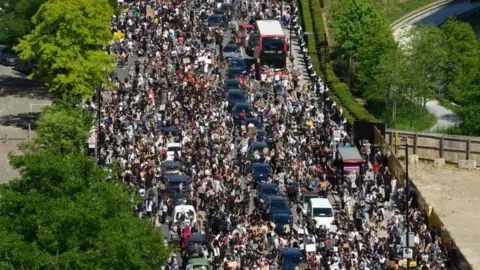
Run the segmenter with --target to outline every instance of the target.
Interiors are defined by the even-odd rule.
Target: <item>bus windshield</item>
[[[265,54],[282,54],[286,52],[284,52],[285,46],[285,40],[284,38],[276,37],[266,37],[262,39],[262,53]]]
[[[280,55],[278,56],[264,56],[260,58],[260,64],[261,66],[266,68],[283,69],[286,67],[286,55]]]

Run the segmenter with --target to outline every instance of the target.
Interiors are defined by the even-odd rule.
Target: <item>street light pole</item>
[[[100,91],[100,87],[98,87],[96,92],[97,104],[97,116],[98,120],[96,144],[96,151],[97,161],[100,160],[100,139],[101,121],[101,105],[100,96],[101,98]]]
[[[410,224],[409,209],[410,211],[409,200],[409,172],[409,155],[408,157],[409,149],[408,138],[407,138],[405,151],[406,165],[406,179],[405,177],[406,185],[406,213],[406,228],[407,226],[406,235],[406,242],[407,250],[409,250],[409,244]],[[411,269],[410,268],[410,258],[407,258],[407,270]]]

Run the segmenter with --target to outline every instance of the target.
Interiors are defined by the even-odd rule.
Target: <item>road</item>
[[[436,8],[417,17],[413,16],[411,20],[406,22],[406,25],[398,28],[394,31],[394,38],[401,44],[408,44],[409,40],[406,34],[414,25],[420,22],[422,23],[439,25],[450,17],[465,14],[480,9],[480,2],[474,3],[470,3],[470,0],[465,1],[454,1],[447,5]],[[431,100],[427,102],[426,107],[428,111],[437,117],[437,121],[433,127],[429,131],[431,132],[456,126],[460,123],[460,118],[450,110],[444,107],[436,100]]]
[[[2,172],[2,177],[0,183],[5,183],[18,176],[18,172],[12,169],[8,162],[8,153],[17,151],[17,144],[29,139],[29,125],[33,136],[35,129],[35,123],[44,107],[51,104],[51,100],[46,90],[40,82],[26,79],[24,74],[18,72],[9,67],[0,65],[0,136],[2,136],[2,143],[0,147],[0,172]],[[5,135],[10,139],[5,144]]]

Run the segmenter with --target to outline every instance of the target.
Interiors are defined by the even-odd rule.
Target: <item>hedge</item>
[[[330,54],[328,53],[321,52],[324,60],[326,64],[320,61],[317,56],[317,45],[313,37],[308,37],[307,46],[312,60],[312,64],[317,74],[323,78],[323,80],[328,82],[330,91],[329,92],[330,97],[338,106],[343,108],[343,114],[350,125],[356,120],[372,122],[378,122],[378,120],[373,116],[360,104],[357,101],[350,91],[347,85],[341,82],[335,74],[332,66],[326,58]],[[325,42],[325,27],[321,11],[322,13],[323,0],[298,0],[298,4],[303,25],[306,32],[315,32],[314,29],[318,32],[318,40],[320,43]],[[324,77],[322,64],[326,65],[327,80]],[[311,1],[312,9],[309,8],[309,1]],[[312,22],[312,16],[316,16],[314,22]]]
[[[309,0],[298,0],[297,4],[299,11],[299,15],[302,27],[304,32],[313,32],[313,26],[311,18],[311,14],[309,8],[308,3],[305,3]],[[312,60],[312,64],[317,74],[321,75],[321,66],[319,61],[317,57],[316,46],[315,40],[314,40],[313,36],[306,36],[307,47]],[[332,100],[341,108],[343,108],[343,115],[349,124],[353,125],[355,119],[350,115],[349,111],[342,106],[340,101],[331,90],[328,94],[331,100]]]

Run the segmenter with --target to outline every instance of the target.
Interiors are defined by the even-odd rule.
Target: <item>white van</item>
[[[197,219],[196,212],[193,206],[191,205],[178,205],[174,207],[173,216],[173,224],[175,224],[178,222],[187,222],[188,219],[188,221],[192,227],[194,227],[196,223]]]
[[[317,228],[321,226],[326,226],[328,230],[333,223],[334,219],[334,212],[332,207],[328,199],[324,198],[311,198],[309,201],[307,211],[309,218],[315,220]]]
[[[181,150],[182,146],[181,143],[169,143],[166,145],[167,151],[167,160],[174,160],[175,152],[176,150],[180,158],[181,156]]]

